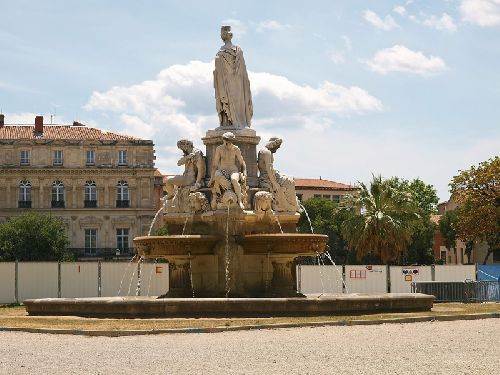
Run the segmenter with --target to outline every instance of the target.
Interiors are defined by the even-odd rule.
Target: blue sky
[[[298,177],[323,178],[348,183],[370,180],[371,173],[409,178],[419,177],[437,188],[441,199],[448,198],[448,182],[456,172],[500,153],[500,0],[358,1],[269,1],[264,3],[244,1],[1,1],[0,46],[0,105],[8,123],[32,123],[35,114],[56,115],[55,122],[71,123],[74,119],[104,129],[152,139],[156,143],[157,165],[163,173],[178,173],[176,141],[182,137],[191,137],[199,148],[203,146],[200,139],[208,129],[217,126],[212,84],[213,59],[220,45],[219,27],[223,23],[233,25],[234,43],[243,47],[254,99],[254,128],[263,139],[276,135],[283,137],[284,142],[275,159],[277,168]]]

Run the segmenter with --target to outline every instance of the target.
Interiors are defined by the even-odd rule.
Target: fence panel
[[[435,281],[443,281],[450,282],[459,281],[463,281],[467,279],[476,281],[475,272],[476,274],[475,265],[435,265]]]
[[[101,262],[101,296],[105,297],[121,295],[120,296],[132,295],[132,296],[136,295],[137,281],[137,268],[138,270],[137,262]]]
[[[19,303],[27,299],[42,298],[58,298],[58,262],[18,262],[18,293]]]
[[[142,263],[141,266],[141,296],[159,296],[165,294],[169,289],[169,263]]]
[[[346,288],[348,293],[387,293],[387,267],[384,265],[345,265],[345,280]]]
[[[500,281],[500,265],[480,265],[478,266],[477,275],[477,280],[484,281]]]
[[[414,282],[432,281],[432,266],[390,266],[390,275],[391,293],[411,293],[411,283]]]
[[[72,262],[70,263],[61,263],[61,297],[98,297],[98,262]]]
[[[2,262],[0,265],[0,304],[9,304],[15,302],[15,262]]]
[[[297,281],[298,285],[297,287],[300,292],[304,294],[327,293],[342,293],[342,267],[340,266],[327,265],[323,266],[316,265],[300,265],[297,271]]]

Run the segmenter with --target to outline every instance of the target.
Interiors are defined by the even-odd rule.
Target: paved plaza
[[[36,334],[16,332],[0,332],[0,374],[180,374],[184,373],[207,374],[425,374],[495,374],[500,367],[500,319],[486,319],[482,320],[401,324],[388,324],[368,326],[303,328],[215,333],[170,334],[120,337],[93,337],[66,335]]]

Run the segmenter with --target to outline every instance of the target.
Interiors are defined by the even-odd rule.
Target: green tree
[[[342,214],[336,210],[337,204],[329,200],[322,198],[314,198],[304,201],[303,205],[307,211],[313,228],[315,233],[325,234],[329,236],[328,251],[335,263],[345,263],[347,254],[347,245],[341,233],[341,225],[343,221]],[[302,233],[311,233],[310,224],[304,211],[302,213],[298,223],[298,230]]]
[[[406,191],[397,188],[394,183],[389,180],[385,180],[380,176],[374,176],[369,187],[361,182],[359,195],[349,195],[341,205],[340,210],[346,213],[346,219],[342,224],[342,234],[351,249],[355,249],[359,260],[367,255],[374,259],[373,263],[377,262],[388,263],[394,263],[400,255],[406,251],[413,232],[413,223],[419,216],[411,195]]]
[[[5,223],[0,225],[0,261],[38,261],[61,260],[70,259],[71,257],[67,252],[66,248],[69,242],[66,236],[63,222],[59,219],[34,213],[29,213],[24,215],[13,217]]]
[[[497,156],[481,163],[477,166],[473,166],[453,177],[450,186],[452,197],[458,204],[457,213],[457,222],[456,227],[457,237],[466,242],[479,240],[488,242],[488,251],[485,257],[484,264],[493,251],[500,251],[500,158]]]
[[[409,195],[415,207],[419,218],[412,221],[412,234],[405,253],[405,256],[401,259],[402,263],[413,264],[433,264],[435,260],[432,248],[434,236],[437,229],[436,225],[431,221],[431,215],[437,213],[437,205],[439,200],[436,190],[433,185],[427,184],[418,178],[411,181],[393,177],[387,180],[387,183],[402,193]]]
[[[441,216],[439,223],[439,229],[442,236],[444,240],[445,247],[449,250],[456,250],[457,234],[455,228],[457,224],[457,210],[452,210],[447,212]]]

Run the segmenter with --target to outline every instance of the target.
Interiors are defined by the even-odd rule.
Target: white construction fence
[[[138,263],[108,262],[0,262],[0,304],[19,303],[26,299],[38,298],[81,297],[144,295],[156,296],[166,293],[169,287],[168,282],[169,272],[167,263],[141,263],[139,268]],[[418,281],[453,281],[476,280],[476,265],[399,266],[371,265],[320,266],[299,265],[297,269],[297,290],[304,294],[339,293],[411,293],[411,283]],[[138,276],[140,270],[140,288],[138,288]]]
[[[304,294],[337,293],[411,293],[411,282],[424,281],[453,281],[476,280],[476,265],[446,265],[424,266],[402,266],[368,265],[323,266],[307,265],[298,265],[297,270],[297,290]]]
[[[168,290],[168,263],[137,263],[107,262],[70,262],[66,263],[50,262],[5,262],[0,264],[0,304],[18,303],[28,299],[38,298],[83,297],[142,295],[151,295],[155,296],[163,294]],[[140,271],[140,287],[138,288],[138,275]]]

